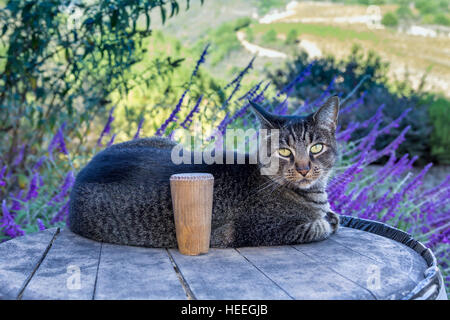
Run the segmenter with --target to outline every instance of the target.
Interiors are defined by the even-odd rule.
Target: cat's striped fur
[[[280,148],[290,148],[292,157],[281,158],[278,172],[272,176],[262,176],[258,164],[222,164],[176,165],[171,162],[171,149],[174,145],[171,141],[161,138],[140,139],[114,145],[97,154],[78,175],[71,194],[69,224],[71,230],[85,237],[104,242],[151,247],[176,247],[176,241],[169,182],[170,175],[185,172],[209,172],[215,176],[211,242],[211,247],[227,247],[294,244],[321,240],[325,239],[338,229],[339,217],[331,211],[325,190],[328,177],[336,157],[335,131],[339,104],[337,97],[332,97],[315,113],[307,117],[289,116],[284,117],[271,115],[255,104],[254,110],[263,128],[280,130]],[[325,149],[319,154],[313,155],[308,151],[313,143],[323,143]],[[278,156],[272,151],[268,156]]]

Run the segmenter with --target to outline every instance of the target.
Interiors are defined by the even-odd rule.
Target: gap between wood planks
[[[44,260],[53,244],[56,239],[57,236],[60,232],[60,228],[57,228],[57,229],[48,245],[47,246],[44,252],[34,268],[30,274],[26,279],[19,292],[16,298],[17,300],[21,300],[24,292],[27,286],[31,280],[34,275],[37,271]]]

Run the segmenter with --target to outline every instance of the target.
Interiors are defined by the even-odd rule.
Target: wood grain
[[[387,238],[359,230],[342,227],[338,233],[321,242],[291,246],[210,249],[208,254],[195,256],[182,255],[178,250],[157,248],[141,248],[104,244],[83,238],[65,229],[58,233],[56,228],[14,239],[0,245],[0,299],[207,299],[402,299],[423,279],[427,265],[422,256],[408,247]],[[69,265],[80,267],[80,287],[71,286],[74,274],[68,270]],[[378,270],[379,284],[370,280],[375,275],[372,270]],[[439,299],[447,299],[443,291]]]
[[[183,174],[172,175],[170,181],[175,223],[178,246],[180,253],[187,255],[198,255],[208,252],[210,243],[213,191],[214,177],[210,174],[198,174],[189,173]]]

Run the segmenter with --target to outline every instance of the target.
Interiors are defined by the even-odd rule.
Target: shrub
[[[246,36],[246,40],[250,42],[253,42],[255,38],[254,35],[253,29],[251,28],[246,28],[245,31]]]
[[[276,42],[277,38],[277,32],[273,29],[271,29],[265,33],[262,38],[263,42],[266,43],[272,43]]]
[[[288,0],[259,0],[255,2],[257,6],[261,15],[265,15],[266,14],[272,9],[281,9],[290,1]]]
[[[450,20],[449,16],[443,13],[442,13],[435,15],[433,22],[436,24],[447,26],[450,26]]]
[[[414,16],[411,10],[407,4],[403,5],[401,5],[396,11],[396,13],[400,18],[405,19],[411,18]]]
[[[297,43],[298,35],[298,31],[295,29],[291,29],[288,33],[286,37],[285,43],[288,44],[288,45]]]
[[[238,31],[247,27],[252,23],[252,19],[248,17],[244,17],[242,18],[238,18],[234,23],[234,31]]]
[[[449,125],[450,121],[450,102],[446,99],[442,97],[436,97],[432,102],[429,109],[429,113],[433,126],[433,131],[431,137],[431,151],[432,155],[436,157],[441,163],[446,164],[450,164],[450,129]]]
[[[394,27],[398,25],[398,19],[396,14],[392,12],[387,12],[389,13],[384,14],[382,19],[381,22],[384,25],[388,27]]]
[[[415,7],[419,10],[422,15],[431,14],[436,13],[439,9],[440,3],[436,2],[438,1],[421,0],[417,0],[415,3]]]

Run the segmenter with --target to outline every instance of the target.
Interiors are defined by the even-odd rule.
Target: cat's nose
[[[297,166],[296,168],[297,172],[298,172],[303,176],[305,177],[308,173],[310,171],[310,167],[309,166],[303,167],[301,167]]]

